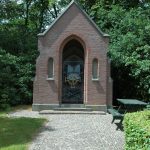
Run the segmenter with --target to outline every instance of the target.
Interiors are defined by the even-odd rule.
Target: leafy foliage
[[[130,149],[131,150],[138,150],[136,149],[146,150],[150,149],[150,144],[149,146],[150,140],[150,110],[144,110],[146,111],[133,113],[126,114],[123,122],[124,126],[125,134],[126,143],[125,148],[126,150]]]
[[[111,58],[113,66],[112,74],[118,75],[117,78],[119,78],[122,80],[119,80],[121,86],[124,86],[121,84],[124,75],[127,75],[125,80],[127,85],[131,85],[131,87],[126,87],[128,88],[123,91],[127,90],[130,94],[130,89],[134,89],[136,91],[132,95],[125,93],[127,95],[121,94],[122,97],[128,96],[133,97],[142,98],[146,100],[150,100],[150,24],[148,20],[150,20],[150,4],[145,7],[139,7],[133,8],[127,11],[125,8],[118,5],[111,5],[108,11],[102,4],[102,3],[98,3],[92,7],[91,15],[95,21],[96,21],[100,28],[104,29],[105,32],[109,33],[111,37],[111,41],[109,49],[109,55]],[[116,76],[113,76],[113,78],[116,82]],[[132,81],[133,85],[130,84]],[[125,73],[128,72],[128,74]]]
[[[1,70],[0,75],[0,108],[2,108],[2,109],[8,106],[9,105],[23,104],[24,103],[26,104],[31,103],[32,95],[32,82],[33,70],[34,66],[29,63],[26,62],[28,61],[25,61],[24,57],[18,57],[13,55],[9,53],[4,50],[0,49],[0,66]]]

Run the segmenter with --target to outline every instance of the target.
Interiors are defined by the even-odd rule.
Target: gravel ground
[[[42,130],[36,138],[32,143],[29,148],[29,150],[123,150],[124,140],[124,134],[119,128],[117,131],[117,121],[111,125],[112,117],[110,114],[105,115],[101,115],[79,114],[65,114],[41,115],[40,116],[38,112],[34,112],[27,110],[22,110],[9,114],[9,116],[14,117],[32,117],[36,118],[43,117],[47,119],[48,121],[46,125],[44,126]]]

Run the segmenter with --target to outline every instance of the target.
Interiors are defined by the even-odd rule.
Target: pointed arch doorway
[[[63,49],[62,60],[62,103],[65,104],[83,104],[84,98],[84,49],[82,45],[78,40],[74,39],[73,39],[66,43],[66,44]]]

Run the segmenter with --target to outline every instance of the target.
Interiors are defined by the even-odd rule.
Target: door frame
[[[69,41],[74,39],[78,41],[82,46],[84,51],[84,85],[83,104],[86,104],[87,102],[87,93],[88,87],[87,89],[88,78],[87,73],[88,75],[88,65],[85,64],[88,64],[87,54],[86,45],[84,41],[84,40],[77,35],[76,34],[72,34],[68,36],[67,37],[62,39],[60,42],[61,43],[59,48],[58,55],[59,60],[58,73],[59,77],[58,78],[59,93],[58,96],[60,106],[62,103],[63,105],[62,100],[62,67],[63,57],[62,59],[63,54],[63,50],[65,46]]]

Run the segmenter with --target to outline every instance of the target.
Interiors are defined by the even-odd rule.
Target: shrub
[[[150,148],[150,110],[145,110],[140,112],[130,113],[126,114],[123,122],[125,133],[125,143],[126,141],[125,148],[127,150],[149,150]]]
[[[32,85],[33,69],[33,65],[27,60],[26,60],[21,56],[16,56],[11,54],[0,48],[0,69],[1,67],[0,74],[0,109],[4,109],[8,107],[10,105],[27,104],[31,103],[32,99]]]
[[[150,110],[150,103],[149,103],[146,108],[146,109]]]
[[[7,94],[3,94],[1,95],[0,104],[0,110],[3,110],[8,108],[9,106],[9,101],[8,103],[9,99]]]

